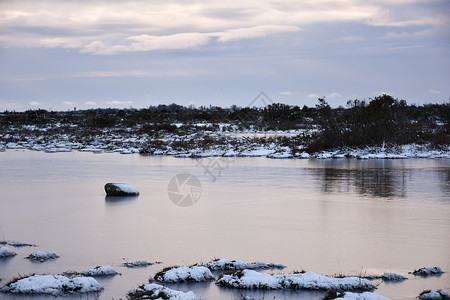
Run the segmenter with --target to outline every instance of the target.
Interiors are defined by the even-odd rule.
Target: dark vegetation
[[[310,153],[325,150],[349,147],[355,148],[370,146],[399,145],[411,143],[428,144],[438,148],[450,144],[450,102],[442,104],[427,104],[422,106],[408,105],[405,100],[398,100],[386,94],[367,100],[349,100],[346,107],[332,108],[324,98],[318,99],[317,107],[303,107],[274,103],[263,108],[253,107],[237,107],[223,108],[215,106],[205,107],[186,107],[175,104],[153,106],[142,109],[98,109],[60,112],[41,110],[29,110],[24,112],[6,111],[0,114],[0,134],[4,134],[12,128],[20,128],[21,134],[26,135],[28,130],[23,125],[32,125],[40,127],[55,125],[47,130],[47,134],[77,134],[85,137],[94,136],[106,129],[114,128],[117,133],[127,132],[127,128],[133,128],[133,132],[147,135],[155,139],[162,134],[171,133],[182,135],[186,133],[209,131],[219,131],[219,123],[227,125],[222,129],[227,131],[256,130],[264,131],[273,130],[307,129],[318,128],[316,133],[299,135],[295,137],[287,137],[280,143],[293,149],[303,149]],[[219,142],[204,135],[197,143],[207,145]],[[173,145],[181,148],[192,142],[180,140]],[[184,125],[176,127],[173,123],[181,123]],[[198,123],[209,123],[205,126],[199,126]],[[227,142],[224,137],[223,143]]]

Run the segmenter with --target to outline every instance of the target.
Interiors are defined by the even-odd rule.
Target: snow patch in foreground
[[[339,298],[335,298],[334,300],[339,300],[343,299],[350,300],[390,300],[389,298],[369,292],[359,293],[345,292],[343,296],[339,296]]]
[[[27,258],[34,261],[44,262],[51,259],[56,259],[60,257],[56,254],[57,253],[38,251],[35,251],[27,257],[25,258]]]
[[[369,280],[358,277],[353,277],[335,278],[317,274],[313,272],[308,272],[297,274],[290,274],[272,275],[258,272],[251,270],[244,270],[242,271],[238,271],[230,275],[224,275],[217,280],[217,284],[222,286],[235,288],[248,289],[256,288],[259,289],[298,289],[327,290],[331,289],[340,290],[364,290],[366,291],[375,289],[375,287]]]
[[[80,277],[70,278],[60,275],[33,275],[9,284],[2,288],[0,290],[2,292],[18,294],[48,294],[56,296],[72,293],[84,293],[99,292],[103,290],[103,288],[93,277]]]
[[[214,279],[215,278],[209,269],[205,267],[201,266],[195,266],[189,267],[183,266],[185,267],[175,267],[164,270],[158,273],[154,276],[154,280],[161,282],[169,282],[173,283],[178,282],[200,282]]]
[[[420,300],[443,300],[450,299],[450,298],[449,294],[447,290],[436,290],[432,289],[432,290],[422,293],[419,297]]]
[[[186,292],[179,291],[168,288],[158,284],[147,284],[142,286],[137,289],[133,290],[128,293],[128,299],[146,299],[167,300],[200,300],[192,291]]]
[[[0,247],[0,258],[2,258],[11,257],[17,255],[16,253],[9,248],[7,247]]]
[[[231,261],[227,259],[220,259],[207,263],[200,263],[195,266],[201,266],[206,267],[212,271],[221,270],[232,270],[255,269],[284,269],[285,267],[284,265],[271,263],[267,264],[263,262],[258,262],[246,263],[242,261],[236,260]]]

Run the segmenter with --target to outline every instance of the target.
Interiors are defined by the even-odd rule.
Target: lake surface
[[[393,272],[407,276],[409,280],[399,283],[381,283],[375,293],[394,299],[414,299],[425,289],[450,289],[450,274],[446,273],[439,277],[419,278],[407,273],[419,268],[438,266],[450,273],[450,159],[364,160],[349,159],[317,160],[250,158],[216,158],[194,159],[133,155],[80,153],[50,153],[8,150],[0,154],[0,239],[38,244],[36,248],[10,248],[19,254],[13,258],[0,260],[0,287],[17,274],[42,273],[57,274],[69,270],[84,271],[99,265],[110,265],[123,275],[98,280],[105,288],[99,299],[125,299],[126,292],[143,283],[165,266],[193,264],[219,258],[280,263],[288,267],[284,270],[275,272],[289,273],[298,270],[307,270],[326,275],[340,274],[353,275]],[[193,291],[203,299],[240,299],[241,295],[270,299],[319,299],[324,292],[285,291],[261,292],[220,288],[211,283],[168,285],[173,288]],[[187,207],[176,206],[169,198],[168,190],[172,177],[186,172],[197,177],[202,185],[195,188],[194,205]],[[103,187],[106,182],[123,182],[132,184],[142,193],[138,198],[118,199],[105,197]],[[61,258],[43,263],[33,263],[23,258],[36,250],[56,252]],[[135,260],[160,261],[164,263],[144,268],[127,269],[120,264]],[[46,299],[50,297],[23,297],[0,294],[1,299]],[[89,299],[84,295],[68,297],[64,299]],[[180,196],[194,190],[180,189]]]

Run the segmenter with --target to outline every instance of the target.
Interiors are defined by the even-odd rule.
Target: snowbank
[[[424,276],[439,275],[444,273],[440,267],[423,267],[425,268],[421,268],[412,272],[413,275],[420,276]]]
[[[147,284],[142,286],[135,290],[133,290],[128,293],[128,298],[132,300],[137,299],[145,299],[166,300],[200,300],[192,291],[186,292],[178,291],[167,288],[157,284]]]
[[[343,296],[338,296],[340,297],[333,299],[335,300],[339,300],[343,299],[350,300],[390,300],[389,298],[382,296],[369,292],[359,293],[345,292]]]
[[[100,292],[103,288],[93,277],[80,277],[70,278],[60,275],[33,275],[9,284],[2,288],[0,290],[2,292],[18,294],[48,294],[57,296],[69,293],[81,293]]]
[[[214,279],[214,277],[209,269],[205,267],[201,266],[194,266],[190,267],[175,267],[164,270],[156,274],[154,277],[155,280],[161,282],[184,282],[188,281],[193,282],[199,282]]]
[[[108,196],[137,196],[139,195],[139,191],[134,187],[132,185],[119,183],[107,183],[104,188],[105,188],[105,191]]]
[[[7,247],[0,247],[0,258],[2,258],[11,257],[17,255],[16,253],[9,248]]]
[[[31,259],[29,260],[44,262],[51,259],[56,259],[60,257],[55,253],[39,251],[35,251],[37,252],[34,252],[27,257],[25,258]]]
[[[419,297],[420,300],[443,300],[450,299],[450,298],[449,294],[447,290],[433,290],[435,289],[428,291],[422,293]]]
[[[297,274],[273,275],[258,272],[251,270],[244,270],[242,271],[238,271],[230,275],[224,275],[217,280],[217,284],[222,286],[235,288],[250,289],[254,288],[263,289],[282,289],[286,288],[291,289],[310,289],[315,290],[322,289],[327,290],[331,289],[342,290],[373,290],[375,287],[369,280],[357,277],[353,277],[335,278],[317,274],[313,272],[308,272]]]
[[[103,266],[99,266],[89,270],[86,273],[85,271],[86,276],[108,276],[120,274],[111,267],[106,265]]]
[[[246,263],[242,261],[238,261],[234,260],[233,261],[226,259],[221,259],[206,263],[200,263],[195,266],[201,266],[206,267],[212,271],[221,270],[232,270],[255,269],[284,269],[285,267],[284,265],[271,263],[268,264],[261,262]]]

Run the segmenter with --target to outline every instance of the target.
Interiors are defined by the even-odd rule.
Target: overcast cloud
[[[310,106],[315,104],[318,97],[324,96],[333,106],[344,105],[348,99],[368,99],[384,92],[417,104],[448,101],[450,94],[450,2],[446,0],[376,0],[372,1],[356,0],[331,1],[321,0],[294,1],[290,0],[255,1],[55,1],[6,1],[0,1],[0,110],[22,110],[31,108],[60,109],[103,107],[143,107],[164,103],[230,106],[234,104],[246,106],[263,90],[276,102]]]

